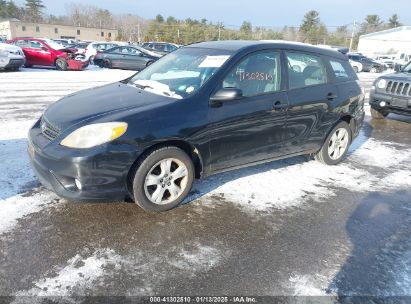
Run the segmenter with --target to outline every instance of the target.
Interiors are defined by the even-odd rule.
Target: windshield
[[[410,62],[403,68],[403,72],[410,73],[411,73],[411,62]]]
[[[52,40],[48,39],[44,39],[44,42],[48,44],[47,45],[53,49],[57,50],[65,48],[64,47],[63,45],[56,42]]]
[[[231,56],[232,52],[225,50],[218,50],[187,47],[178,50],[165,56],[140,72],[130,79],[129,84],[153,93],[179,99],[187,98],[196,92],[206,83],[208,79],[216,73],[220,68]]]

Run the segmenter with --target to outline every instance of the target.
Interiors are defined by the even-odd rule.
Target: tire
[[[109,59],[105,59],[107,60],[104,60],[103,65],[104,69],[105,68],[111,69],[112,67],[112,63]]]
[[[89,59],[89,63],[90,65],[94,65],[94,56],[90,56]]]
[[[67,61],[63,58],[59,58],[55,60],[55,65],[57,69],[57,70],[66,71],[67,71],[68,67],[68,65]]]
[[[372,118],[375,119],[383,119],[388,116],[389,113],[387,112],[381,112],[371,108],[370,110]]]
[[[147,67],[153,63],[153,61],[149,61],[146,63],[146,67]]]
[[[24,67],[26,68],[30,68],[33,66],[29,64],[24,64]]]
[[[359,73],[359,70],[357,66],[354,66],[353,69],[355,72],[355,73]]]
[[[377,73],[378,71],[379,70],[375,67],[372,67],[370,70],[371,73]]]
[[[134,201],[142,208],[147,211],[154,212],[161,212],[170,210],[177,207],[183,201],[190,191],[194,178],[194,166],[192,161],[188,155],[181,149],[173,146],[166,146],[153,151],[137,164],[137,168],[133,178],[133,191]],[[171,193],[176,190],[174,198]],[[173,179],[176,173],[178,178]]]
[[[350,127],[344,120],[335,126],[328,136],[324,143],[322,147],[314,156],[316,160],[327,165],[335,165],[341,162],[348,152],[351,143],[352,137],[352,133]],[[338,140],[336,143],[336,138]]]

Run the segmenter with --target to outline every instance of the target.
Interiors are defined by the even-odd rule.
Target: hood
[[[10,54],[19,55],[24,55],[23,51],[20,47],[13,45],[5,43],[0,43],[0,50],[3,50],[9,52]]]
[[[144,110],[172,102],[174,99],[168,97],[150,93],[132,86],[119,82],[99,87],[90,89],[69,95],[57,102],[49,106],[44,113],[46,119],[61,130],[65,129],[80,122],[101,116],[112,114],[118,112],[140,108]]]
[[[387,74],[389,75],[385,75],[381,78],[383,78],[387,80],[392,80],[407,81],[411,82],[411,73],[397,72],[398,73]]]

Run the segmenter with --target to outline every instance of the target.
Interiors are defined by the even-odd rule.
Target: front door
[[[286,108],[288,104],[286,92],[282,90],[281,64],[281,52],[274,50],[254,52],[239,61],[228,73],[218,88],[236,88],[242,90],[243,98],[237,100],[224,102],[219,106],[211,105],[209,114],[210,124],[210,171],[218,171],[275,157],[282,154],[281,147],[284,140],[284,131],[287,115]]]

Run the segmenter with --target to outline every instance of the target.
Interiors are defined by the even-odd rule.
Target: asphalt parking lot
[[[72,92],[127,78],[131,71],[90,69],[82,72],[63,72],[51,70],[22,69],[21,72],[0,74],[0,240],[0,295],[13,296],[35,295],[50,296],[109,295],[353,295],[396,296],[411,295],[411,118],[393,115],[382,121],[371,120],[368,109],[365,123],[360,135],[352,145],[348,158],[337,167],[328,167],[304,156],[222,174],[197,182],[189,198],[183,206],[167,213],[157,214],[146,213],[134,204],[125,202],[91,203],[67,202],[40,186],[30,167],[26,151],[26,132],[47,105]],[[378,74],[360,73],[360,79],[368,91]]]

